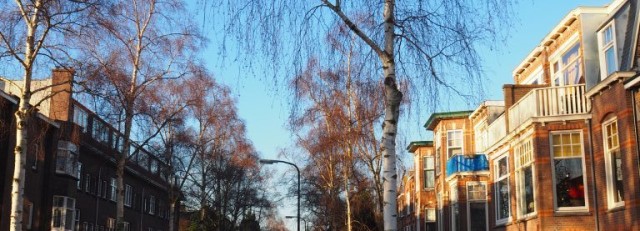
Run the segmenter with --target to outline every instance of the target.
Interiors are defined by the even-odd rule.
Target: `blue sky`
[[[225,62],[224,66],[219,65],[220,61],[216,55],[220,53],[211,45],[205,56],[217,79],[231,87],[234,95],[238,101],[239,114],[246,124],[249,138],[263,158],[278,158],[277,154],[281,148],[285,148],[291,145],[294,139],[286,129],[287,118],[289,113],[289,92],[282,87],[276,93],[272,84],[244,74],[238,66],[232,62]],[[609,3],[609,0],[583,0],[579,1],[557,0],[520,0],[514,7],[513,27],[509,31],[510,35],[504,44],[500,44],[497,50],[491,51],[483,51],[481,55],[484,61],[485,69],[485,93],[488,99],[502,99],[502,84],[514,83],[511,74],[514,69],[569,11],[579,6],[601,6]],[[401,128],[411,128],[403,139],[409,141],[430,139],[431,135],[425,131],[422,126],[430,114],[425,113],[416,116],[420,118],[400,120]],[[282,216],[295,214],[295,205],[294,200],[283,204]],[[451,105],[466,105],[463,103],[459,104],[451,103],[435,110],[439,111],[460,110],[472,110],[476,108],[457,108]],[[270,169],[283,168],[278,171],[286,171],[290,167],[286,165],[273,165]],[[288,227],[293,230],[295,226],[294,221],[287,221]]]

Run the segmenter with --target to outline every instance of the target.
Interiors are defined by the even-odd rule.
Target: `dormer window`
[[[604,79],[610,75],[614,72],[618,70],[617,65],[616,47],[615,36],[615,25],[613,21],[606,26],[598,33],[599,47],[599,53],[601,69],[601,79]]]

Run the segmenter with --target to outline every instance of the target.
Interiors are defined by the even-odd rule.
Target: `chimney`
[[[52,70],[52,83],[51,94],[53,94],[50,101],[50,111],[49,116],[51,119],[63,121],[69,121],[70,117],[71,109],[72,105],[72,83],[75,72],[74,68],[61,67],[57,67]]]

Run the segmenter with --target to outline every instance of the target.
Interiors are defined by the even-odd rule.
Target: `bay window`
[[[605,163],[605,167],[607,179],[607,189],[608,207],[612,208],[624,205],[624,176],[622,172],[622,155],[620,151],[618,131],[617,120],[614,118],[603,124],[603,130]]]
[[[554,198],[556,209],[561,211],[574,210],[582,210],[586,209],[585,190],[584,167],[584,163],[581,133],[580,131],[565,131],[563,132],[551,133],[551,151],[554,186],[553,188],[555,196]]]
[[[532,141],[529,139],[519,144],[514,148],[515,154],[516,178],[516,193],[518,213],[521,217],[531,214],[535,212],[534,183],[533,175],[534,167],[533,148]]]
[[[70,142],[66,141],[59,141],[56,159],[56,173],[68,175],[73,177],[77,177],[78,159],[77,149],[76,145]]]
[[[510,217],[510,196],[509,175],[508,156],[504,155],[495,161],[494,166],[494,175],[495,197],[496,223],[503,224],[507,222]]]

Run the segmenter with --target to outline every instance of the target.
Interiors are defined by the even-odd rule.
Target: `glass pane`
[[[533,184],[533,173],[532,168],[533,167],[529,166],[523,169],[523,192],[522,192],[524,195],[523,200],[523,214],[527,214],[531,213],[535,211],[534,193]]]
[[[507,174],[508,174],[508,167],[507,158],[502,158],[498,163],[498,177],[501,177]]]
[[[469,211],[470,219],[469,217],[470,226],[469,230],[474,231],[485,231],[487,227],[486,220],[487,222],[486,206],[486,202],[472,202],[474,203],[469,203]]]
[[[496,203],[498,219],[503,219],[508,218],[510,213],[509,202],[509,191],[508,178],[502,180],[498,182],[496,190],[497,198]]]
[[[605,51],[605,52],[606,72],[607,76],[616,71],[617,69],[615,62],[615,53],[614,46],[612,46]]]
[[[614,188],[614,193],[613,197],[615,202],[625,201],[624,200],[624,186],[622,170],[622,162],[621,155],[619,151],[614,151],[611,156],[613,164],[612,168],[614,172],[612,178],[613,176]]]
[[[612,26],[608,26],[605,30],[603,35],[603,47],[606,43],[607,44],[613,40],[613,30]]]
[[[71,209],[67,209],[65,215],[65,224],[64,226],[66,230],[72,230],[73,228],[74,211]]]
[[[585,204],[584,182],[583,177],[582,162],[582,158],[572,158],[568,159],[554,160],[555,169],[556,197],[557,207],[569,207],[584,206]]]

